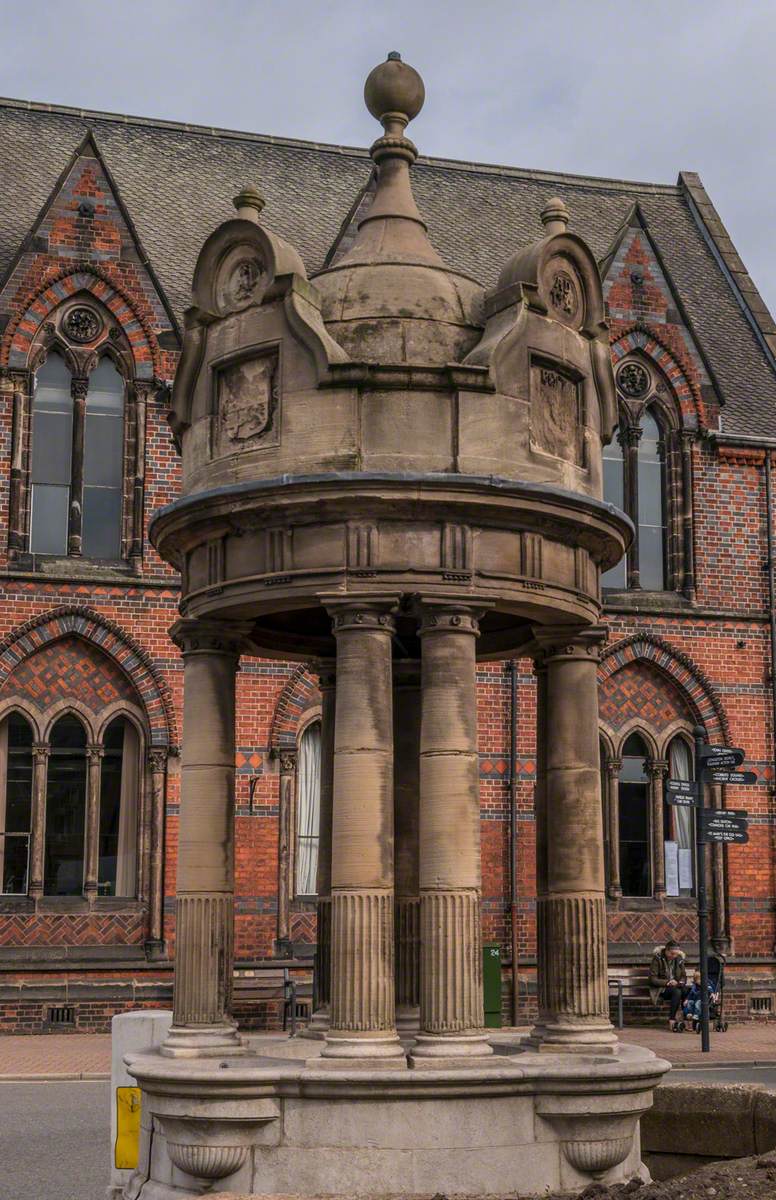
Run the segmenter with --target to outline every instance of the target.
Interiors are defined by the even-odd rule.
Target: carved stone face
[[[223,433],[229,442],[238,445],[260,437],[270,429],[276,400],[276,387],[277,353],[270,353],[258,357],[244,359],[220,371],[218,378],[218,410]]]

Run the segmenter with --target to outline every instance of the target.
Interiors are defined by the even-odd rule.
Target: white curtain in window
[[[688,744],[680,737],[675,737],[670,744],[669,751],[669,778],[686,781],[692,780],[693,773],[691,752]],[[679,850],[688,850],[692,851],[694,842],[693,808],[687,807],[673,806],[676,840]]]
[[[298,895],[315,895],[316,889],[320,803],[321,725],[317,721],[306,729],[300,741],[297,769],[297,880],[296,891]]]
[[[129,720],[125,720],[122,760],[119,821],[115,895],[120,896],[134,896],[136,891],[136,865],[137,823],[139,800],[139,740],[136,730]]]

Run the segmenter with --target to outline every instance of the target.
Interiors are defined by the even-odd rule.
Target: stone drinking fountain
[[[170,1200],[210,1192],[323,1194],[522,1193],[620,1180],[641,1172],[638,1123],[668,1065],[643,1049],[620,1044],[609,1021],[596,671],[601,641],[599,576],[622,557],[632,534],[627,518],[601,499],[602,447],[616,429],[616,403],[599,269],[558,198],[537,215],[537,241],[510,254],[492,290],[444,263],[431,244],[409,183],[416,150],[404,131],[425,100],[420,76],[393,53],[366,80],[365,103],[384,131],[372,147],[378,187],[349,250],[311,280],[295,249],[259,222],[263,199],[250,189],[236,197],[237,216],[217,227],[199,254],[173,401],[173,427],[183,455],[183,495],[153,519],[152,541],[182,575],[181,619],[171,632],[185,659],[185,695],[177,888],[174,1018],[162,1049],[127,1060],[142,1090],[144,1146],[127,1198]],[[310,1038],[246,1049],[229,1014],[233,960],[235,677],[241,654],[318,662],[323,700],[317,997]],[[483,1026],[476,662],[518,656],[534,659],[538,681],[537,850],[538,1020],[529,1037],[493,1047]]]

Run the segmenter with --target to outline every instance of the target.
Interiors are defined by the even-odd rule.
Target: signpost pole
[[[702,831],[701,813],[703,805],[703,790],[701,790],[701,808],[696,811],[696,859],[697,881],[698,933],[701,980],[701,1051],[707,1054],[710,1050],[708,978],[708,911],[706,873],[706,850],[705,843],[701,841]],[[705,730],[699,726],[694,729],[695,753],[695,780],[700,781],[704,764],[701,754],[705,741]]]

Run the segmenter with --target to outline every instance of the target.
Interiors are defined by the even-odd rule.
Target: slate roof
[[[232,214],[231,197],[246,183],[258,186],[268,201],[262,220],[297,247],[311,275],[333,254],[369,184],[372,164],[365,150],[0,99],[0,281],[86,130],[91,129],[167,298],[179,318],[190,301],[190,283],[197,251],[214,226]],[[571,227],[587,239],[598,258],[603,259],[636,202],[724,400],[723,430],[741,435],[776,437],[776,327],[696,175],[681,175],[676,185],[618,181],[420,157],[413,171],[413,187],[432,239],[445,261],[489,285],[510,253],[538,237],[540,211],[550,196],[561,193],[571,212]]]

